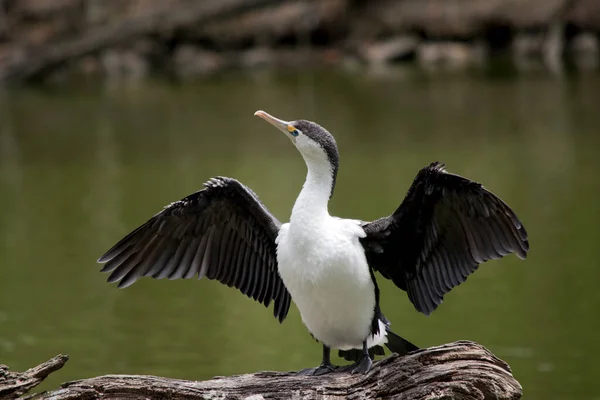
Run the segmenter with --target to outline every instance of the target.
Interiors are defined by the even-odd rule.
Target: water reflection
[[[55,386],[62,381],[106,373],[144,373],[194,379],[266,369],[290,370],[311,366],[319,360],[320,350],[302,325],[295,307],[281,326],[266,309],[235,291],[210,281],[154,281],[146,278],[124,291],[107,284],[94,260],[121,236],[172,201],[197,190],[202,182],[214,175],[234,176],[254,189],[277,217],[285,221],[305,176],[304,164],[290,143],[251,115],[260,108],[287,119],[316,119],[336,135],[341,154],[340,175],[330,211],[339,216],[374,219],[392,211],[402,199],[417,170],[434,159],[446,162],[450,170],[477,179],[512,205],[531,233],[532,250],[526,263],[513,257],[487,264],[446,297],[446,301],[429,319],[416,313],[403,293],[381,278],[383,309],[399,333],[422,347],[462,339],[477,340],[509,362],[529,398],[592,398],[600,368],[591,361],[600,356],[596,310],[600,305],[596,244],[599,239],[597,207],[600,165],[595,155],[600,143],[596,132],[599,79],[589,76],[575,82],[541,77],[498,81],[458,76],[389,78],[313,73],[306,75],[280,75],[228,76],[212,81],[175,86],[157,82],[127,87],[87,87],[28,89],[0,94],[0,123],[0,229],[0,361],[20,371],[63,351],[72,357],[64,371],[55,375],[45,387]]]

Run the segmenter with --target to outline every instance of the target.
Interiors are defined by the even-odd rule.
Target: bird
[[[289,138],[305,161],[307,174],[287,223],[281,223],[250,188],[232,177],[216,176],[206,181],[200,190],[169,204],[120,240],[97,260],[102,266],[101,272],[110,273],[106,281],[124,289],[143,277],[176,279],[205,278],[236,288],[244,294],[267,307],[273,304],[273,313],[280,323],[284,321],[293,302],[299,311],[303,323],[312,337],[322,345],[321,365],[299,371],[301,375],[317,376],[341,370],[356,374],[366,374],[371,370],[375,356],[385,354],[383,346],[403,356],[420,348],[391,331],[389,322],[380,309],[380,293],[376,278],[377,273],[403,291],[418,312],[429,315],[438,308],[449,291],[465,281],[482,263],[512,254],[525,261],[529,250],[529,241],[526,229],[514,211],[501,199],[476,181],[448,172],[444,163],[435,161],[419,170],[401,203],[391,214],[372,221],[337,217],[330,214],[328,206],[334,192],[339,165],[339,150],[333,135],[319,124],[304,119],[285,121],[258,110],[254,115],[268,122]],[[354,363],[344,366],[334,366],[331,361],[331,349],[337,349],[339,356]]]

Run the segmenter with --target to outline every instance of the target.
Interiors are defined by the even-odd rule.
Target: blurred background
[[[287,139],[251,114],[260,108],[286,120],[311,118],[335,134],[342,155],[338,182],[330,209],[334,215],[369,220],[390,214],[401,201],[419,168],[439,159],[452,171],[481,182],[512,206],[530,232],[531,254],[525,262],[513,256],[487,263],[449,295],[430,318],[417,313],[404,293],[380,277],[382,308],[396,332],[423,348],[466,338],[480,343],[510,364],[528,399],[600,399],[599,282],[599,122],[600,86],[599,59],[600,1],[596,0],[301,0],[297,1],[223,0],[0,0],[0,291],[0,362],[20,372],[62,352],[72,357],[64,369],[52,375],[42,388],[49,389],[64,381],[112,373],[149,374],[188,379],[271,370],[295,370],[319,364],[321,350],[302,325],[295,306],[281,326],[265,308],[234,290],[209,280],[159,281],[144,279],[124,291],[106,283],[96,259],[115,242],[167,204],[199,189],[204,181],[215,175],[233,176],[252,188],[279,219],[286,221],[306,174],[304,162]]]

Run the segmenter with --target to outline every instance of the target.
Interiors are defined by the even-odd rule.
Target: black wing
[[[160,212],[121,240],[101,257],[97,262],[106,263],[101,272],[111,272],[108,282],[120,281],[118,287],[126,287],[145,276],[173,279],[193,277],[215,279],[229,286],[235,286],[243,293],[267,306],[274,300],[274,314],[281,322],[286,317],[290,304],[290,295],[278,274],[275,241],[281,224],[266,208],[251,190],[236,180],[217,176],[204,184],[205,188],[167,206]]]
[[[444,163],[435,162],[424,168],[418,173],[403,202],[392,215],[363,225],[367,236],[361,240],[370,266],[392,281],[400,288],[405,290],[417,310],[428,315],[443,301],[443,296],[454,287],[465,281],[470,274],[475,271],[480,263],[513,253],[525,260],[529,247],[527,232],[515,213],[499,198],[478,183],[445,171]]]

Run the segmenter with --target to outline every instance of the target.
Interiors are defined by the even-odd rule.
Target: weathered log
[[[411,31],[422,32],[429,37],[442,38],[465,38],[482,37],[492,24],[506,25],[516,30],[545,27],[554,20],[556,14],[570,8],[573,0],[486,0],[482,1],[464,0],[449,1],[445,0],[409,0],[403,1],[382,0],[370,2],[364,2],[365,6],[360,19],[356,19],[353,23],[363,23],[368,22],[371,26],[398,34],[402,34]]]
[[[16,398],[26,393],[34,387],[40,384],[49,374],[62,368],[67,361],[69,357],[65,355],[59,355],[47,361],[22,373],[10,372],[7,366],[0,364],[0,400]]]
[[[324,28],[329,32],[334,32],[344,25],[345,12],[349,7],[348,0],[302,0],[298,1],[283,1],[275,7],[268,7],[243,13],[239,13],[232,17],[223,19],[192,27],[183,34],[193,40],[197,38],[208,38],[219,43],[239,43],[252,38],[259,38],[263,42],[268,42],[288,35],[293,36],[301,36],[313,31],[318,27]]]
[[[32,48],[26,48],[4,61],[5,65],[0,68],[0,81],[12,80],[16,81],[32,78],[48,70],[59,66],[71,60],[79,58],[125,42],[130,42],[142,36],[175,30],[182,26],[188,26],[192,24],[199,24],[236,13],[278,2],[278,0],[215,0],[195,2],[183,7],[161,10],[145,16],[91,29],[83,33],[80,37]]]
[[[420,350],[403,357],[394,354],[375,363],[373,369],[366,375],[355,375],[345,372],[338,372],[318,377],[296,375],[290,372],[265,372],[227,377],[217,377],[207,381],[189,381],[149,376],[121,375],[108,375],[64,383],[60,389],[35,395],[35,399],[69,400],[80,399],[204,399],[208,398],[231,399],[359,399],[488,399],[521,399],[522,388],[512,375],[509,366],[480,345],[469,341],[459,341],[452,343]],[[50,372],[62,366],[67,360],[67,356],[59,356],[22,374],[0,372],[0,397],[22,395],[24,390],[34,385],[16,387],[14,381],[38,382]],[[19,391],[10,392],[12,387]]]

